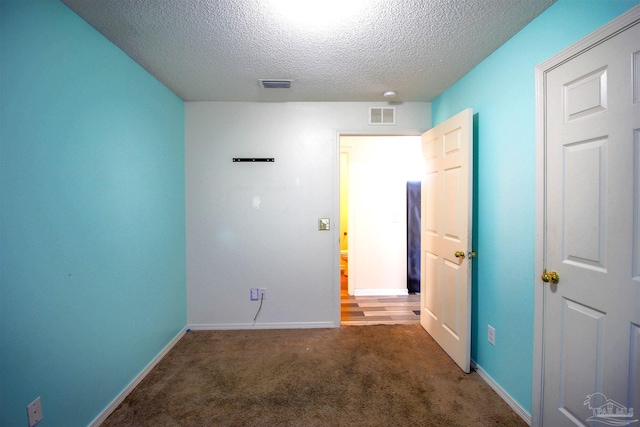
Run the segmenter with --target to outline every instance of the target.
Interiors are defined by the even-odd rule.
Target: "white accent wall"
[[[372,106],[386,106],[386,103],[259,103],[187,102],[185,106],[187,257],[187,306],[189,327],[196,329],[280,328],[338,326],[340,321],[339,244],[339,135],[354,134],[405,135],[422,133],[431,126],[431,103],[405,103],[396,105],[397,122],[396,126],[368,126],[368,109]],[[249,289],[253,287],[266,288],[265,298],[254,325],[254,319],[261,302],[250,301]],[[233,163],[233,157],[273,157],[274,163]],[[318,231],[318,218],[331,218],[331,231]]]

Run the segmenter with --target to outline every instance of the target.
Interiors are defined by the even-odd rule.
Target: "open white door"
[[[471,109],[467,109],[422,135],[422,147],[426,170],[422,183],[421,253],[421,323],[424,328],[461,368],[466,373],[470,372],[471,281],[472,190],[473,114]]]
[[[543,356],[536,369],[541,386],[541,412],[535,411],[534,425],[557,426],[610,425],[614,426],[637,425],[640,406],[640,6],[604,32],[600,32],[579,50],[574,47],[543,66],[542,96],[544,109],[542,141],[543,171],[541,184],[543,188],[541,237],[542,257],[538,272],[542,303],[537,309],[537,317],[543,321],[536,351]]]

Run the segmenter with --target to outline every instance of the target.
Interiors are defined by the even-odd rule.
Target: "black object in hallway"
[[[420,292],[420,268],[421,222],[421,181],[408,181],[407,184],[407,287],[409,293],[416,293]]]

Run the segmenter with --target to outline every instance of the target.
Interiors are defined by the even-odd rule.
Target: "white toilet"
[[[340,253],[340,265],[341,273],[345,275],[346,276],[348,276],[348,250],[341,250]]]

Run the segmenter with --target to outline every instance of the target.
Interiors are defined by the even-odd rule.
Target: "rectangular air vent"
[[[278,79],[259,79],[260,87],[267,89],[287,89],[291,88],[292,80]]]
[[[369,125],[396,125],[396,120],[395,107],[371,107],[369,110]]]

